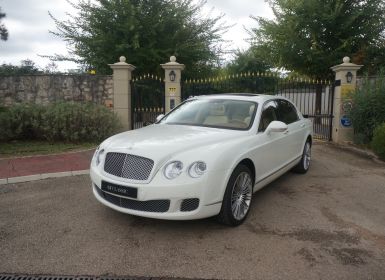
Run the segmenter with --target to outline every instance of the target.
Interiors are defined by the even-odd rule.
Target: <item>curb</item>
[[[385,164],[385,162],[380,159],[376,154],[369,150],[362,149],[352,145],[348,143],[344,144],[339,144],[330,142],[328,144],[343,150],[354,154],[364,158],[372,160],[377,163],[380,164]]]
[[[89,169],[85,170],[78,170],[61,172],[49,173],[36,174],[32,175],[4,178],[0,179],[0,185],[10,184],[17,183],[27,182],[45,179],[52,178],[56,178],[72,176],[83,175],[89,174]]]
[[[0,155],[0,160],[8,160],[22,158],[40,157],[51,156],[63,155],[67,154],[80,153],[91,151],[96,149],[98,147],[93,147],[95,148],[90,148],[73,151],[62,152],[56,153],[45,154],[27,155],[23,156],[19,156],[1,157]]]

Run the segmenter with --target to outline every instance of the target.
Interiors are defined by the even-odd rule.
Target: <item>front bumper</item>
[[[147,184],[139,184],[127,183],[123,179],[113,178],[104,172],[95,167],[91,167],[90,174],[92,182],[93,194],[101,203],[111,208],[124,213],[151,218],[174,220],[185,220],[205,218],[216,215],[220,212],[223,195],[226,184],[226,172],[220,171],[209,174],[205,174],[205,178],[184,180],[168,180],[159,175],[154,177],[152,181]],[[139,191],[136,199],[126,197],[103,191],[100,188],[102,180],[111,183],[123,186],[134,187]]]

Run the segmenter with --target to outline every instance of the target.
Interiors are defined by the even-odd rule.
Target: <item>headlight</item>
[[[173,179],[177,177],[182,173],[183,169],[183,163],[179,161],[174,161],[167,164],[164,169],[164,176],[168,179]]]
[[[94,154],[94,160],[96,164],[97,167],[100,163],[102,159],[101,158],[103,155],[105,151],[105,150],[100,148],[100,145],[96,150]]]
[[[95,163],[96,159],[96,157],[100,148],[100,146],[98,146],[95,151],[92,159],[92,162]]]
[[[206,172],[207,166],[205,162],[201,161],[197,161],[197,162],[192,163],[189,168],[188,172],[191,177],[196,178],[200,177],[201,176]]]

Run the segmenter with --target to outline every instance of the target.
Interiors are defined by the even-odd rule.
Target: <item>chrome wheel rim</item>
[[[307,170],[309,168],[311,159],[311,148],[310,143],[307,142],[305,146],[303,162],[305,170]]]
[[[251,201],[252,193],[252,181],[250,176],[247,172],[243,172],[238,175],[233,187],[231,198],[231,206],[233,217],[237,220],[242,220],[246,215],[249,209]]]

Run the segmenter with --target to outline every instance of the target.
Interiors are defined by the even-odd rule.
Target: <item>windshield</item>
[[[249,101],[222,99],[192,99],[183,103],[163,118],[159,123],[166,124],[191,125],[196,126],[201,126],[230,129],[245,130],[250,128],[252,124],[257,106],[257,103]]]

